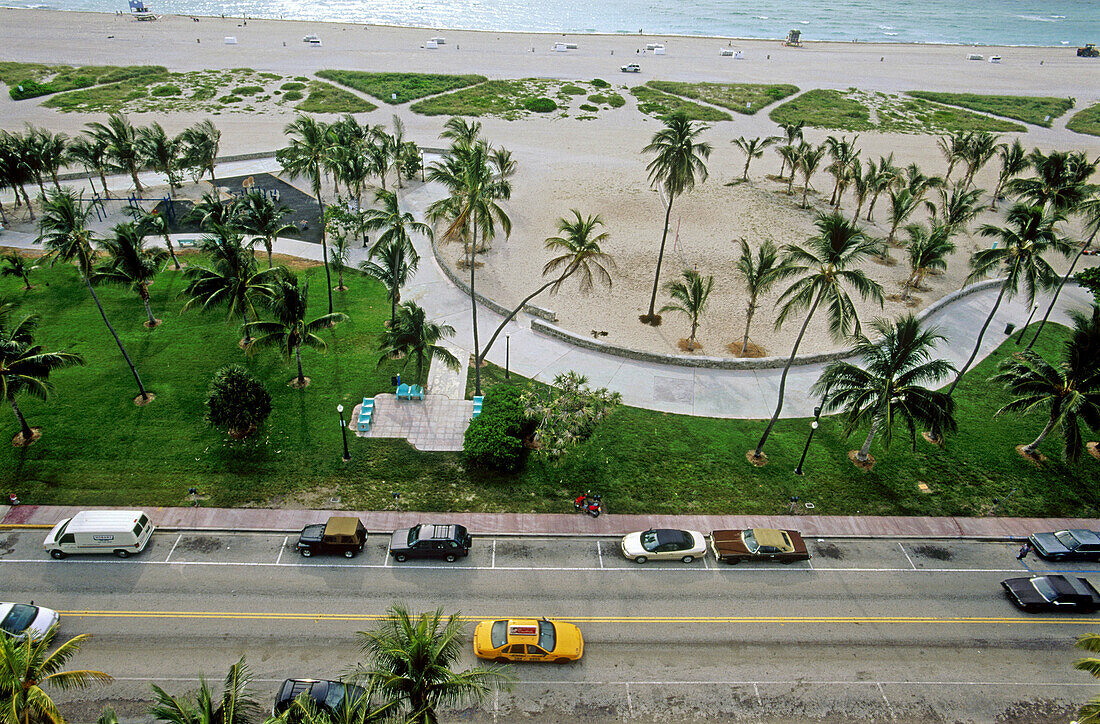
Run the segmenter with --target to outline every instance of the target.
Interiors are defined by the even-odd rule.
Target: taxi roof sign
[[[509,635],[514,636],[538,636],[538,629],[537,625],[531,624],[524,624],[520,625],[514,624],[509,626]]]

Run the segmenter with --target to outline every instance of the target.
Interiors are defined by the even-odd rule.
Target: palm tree
[[[830,202],[834,209],[839,209],[839,205],[844,192],[851,180],[854,166],[858,161],[860,150],[854,147],[860,136],[856,135],[850,142],[846,136],[839,139],[830,135],[826,140],[825,145],[831,157],[832,161],[825,170],[835,177],[835,183]]]
[[[969,223],[979,215],[983,207],[982,197],[983,189],[969,188],[960,183],[955,183],[949,192],[944,186],[937,189],[940,200],[939,204],[929,201],[924,201],[931,214],[933,222],[947,226],[954,233],[961,231],[967,231]]]
[[[395,241],[412,246],[412,233],[424,234],[430,241],[433,237],[433,230],[429,225],[415,220],[414,216],[409,212],[402,212],[395,192],[379,188],[375,194],[374,202],[382,207],[369,209],[364,214],[364,229],[381,232],[371,250],[372,256],[375,249],[390,245]]]
[[[150,126],[138,129],[138,149],[144,165],[157,172],[164,174],[170,187],[170,196],[175,196],[175,191],[182,185],[183,175],[180,166],[185,148],[182,136],[170,137],[159,123],[155,122]]]
[[[930,176],[925,175],[916,163],[912,163],[898,174],[895,180],[895,185],[899,188],[907,188],[918,201],[923,201],[929,190],[944,187],[946,182],[940,177],[934,175]]]
[[[378,177],[382,190],[386,189],[386,175],[391,163],[390,145],[384,132],[376,132],[371,134],[363,148],[363,154],[367,169],[370,174]]]
[[[44,128],[35,128],[28,126],[27,140],[34,149],[37,169],[43,174],[49,174],[56,188],[60,188],[58,173],[60,169],[66,162],[68,154],[69,137],[63,133],[54,133]]]
[[[1038,149],[1034,149],[1028,157],[1029,164],[1035,171],[1035,177],[1014,179],[1005,184],[1008,191],[1032,205],[1048,207],[1056,211],[1069,213],[1084,201],[1091,193],[1088,180],[1095,171],[1100,160],[1090,162],[1084,152],[1071,152],[1053,151],[1049,154],[1044,154]]]
[[[52,371],[85,363],[81,355],[64,352],[44,352],[41,345],[34,344],[34,333],[42,318],[38,315],[29,315],[13,325],[9,323],[11,308],[0,307],[0,392],[11,407],[20,425],[23,445],[30,445],[34,440],[34,432],[27,422],[15,398],[24,392],[45,402],[54,389],[49,377]]]
[[[292,177],[307,176],[310,181],[320,214],[321,242],[326,278],[326,290],[328,294],[328,308],[330,315],[333,311],[332,289],[325,235],[324,212],[324,204],[321,193],[322,172],[331,162],[333,137],[330,128],[325,124],[309,116],[300,115],[297,119],[288,125],[283,132],[290,137],[290,146],[277,151],[277,158],[284,172]]]
[[[469,121],[462,117],[456,116],[447,120],[444,125],[444,130],[440,133],[440,137],[452,141],[452,147],[459,145],[472,146],[479,139],[482,127],[480,121]]]
[[[389,359],[404,358],[403,372],[411,360],[416,359],[416,383],[421,384],[423,377],[423,369],[425,361],[435,359],[452,369],[459,369],[460,364],[457,358],[445,347],[439,344],[443,339],[453,336],[455,332],[454,328],[447,324],[438,324],[427,320],[425,311],[414,302],[408,301],[399,305],[396,317],[389,329],[385,330],[380,337],[380,350],[382,354],[378,365]]]
[[[348,287],[343,284],[343,271],[348,268],[351,250],[350,238],[347,232],[339,227],[329,236],[331,251],[331,263],[338,275],[338,283],[336,289],[339,291],[347,291]]]
[[[4,184],[15,191],[15,208],[20,207],[20,192],[25,203],[31,220],[35,220],[35,215],[31,201],[25,187],[34,177],[31,169],[33,162],[21,136],[0,129],[0,170],[4,175]]]
[[[408,142],[405,141],[405,125],[398,115],[392,114],[393,132],[389,137],[390,147],[390,164],[396,174],[398,190],[403,188],[402,181],[402,171],[406,158]]]
[[[410,242],[396,239],[380,248],[376,245],[370,257],[359,264],[359,269],[366,275],[379,281],[386,289],[391,302],[391,313],[390,326],[394,323],[397,305],[400,301],[400,291],[417,269],[420,259]]]
[[[388,610],[388,615],[374,631],[359,632],[360,646],[370,663],[360,667],[361,675],[376,681],[383,696],[399,703],[403,710],[401,720],[407,724],[437,724],[437,708],[460,706],[475,706],[505,685],[507,680],[499,668],[478,667],[460,672],[453,671],[466,645],[465,627],[457,614],[445,617],[441,609],[416,615],[411,614],[403,606],[395,605]]]
[[[966,284],[985,278],[998,271],[1005,275],[997,298],[978,335],[973,352],[947,391],[950,396],[976,357],[985,333],[1003,299],[1018,294],[1020,283],[1024,284],[1027,305],[1031,307],[1037,293],[1054,285],[1057,275],[1044,257],[1051,250],[1066,256],[1071,252],[1069,242],[1057,233],[1054,226],[1064,218],[1060,212],[1047,212],[1041,207],[1018,203],[1007,212],[1005,228],[987,224],[983,225],[978,232],[983,236],[997,238],[994,248],[978,250],[970,258],[971,273],[967,277]]]
[[[240,200],[236,199],[227,201],[223,200],[217,190],[211,190],[202,194],[199,201],[195,202],[185,217],[185,221],[197,221],[200,227],[209,232],[213,227],[221,225],[238,226],[237,210]]]
[[[39,225],[39,234],[35,243],[41,243],[49,256],[66,263],[76,262],[77,268],[91,295],[104,322],[115,341],[135,380],[143,404],[150,402],[152,398],[143,385],[137,370],[130,358],[117,333],[111,324],[93,287],[91,279],[94,259],[92,244],[96,237],[86,224],[92,211],[91,206],[82,203],[71,188],[63,188],[59,190],[53,190],[47,195]]]
[[[39,187],[40,195],[45,196],[44,176],[46,172],[44,159],[38,136],[41,131],[27,123],[24,134],[13,134],[13,138],[19,146],[19,151],[22,164]]]
[[[861,358],[862,367],[841,360],[830,363],[811,389],[813,394],[822,396],[824,412],[841,411],[845,416],[845,435],[849,436],[864,424],[868,424],[868,433],[855,459],[866,464],[872,442],[878,433],[883,433],[885,448],[889,449],[894,424],[899,418],[905,422],[915,450],[917,424],[952,431],[956,428],[953,398],[932,388],[955,369],[947,360],[932,358],[936,344],[946,338],[934,328],[925,330],[911,313],[897,320],[877,319],[871,324],[879,338],[874,341],[860,334],[851,353]]]
[[[109,196],[105,175],[109,167],[108,144],[105,138],[86,133],[70,141],[67,151],[67,157],[70,162],[79,164],[84,167],[88,175],[88,180],[93,192],[96,192],[92,177],[93,172],[99,176],[103,190],[104,196]]]
[[[786,145],[779,148],[778,152],[782,159],[782,163],[784,167],[789,164],[790,168],[790,175],[786,177],[787,183],[786,195],[790,196],[792,193],[795,176],[800,158],[801,150],[801,146]],[[804,141],[801,145],[806,145]]]
[[[273,243],[276,238],[295,229],[294,224],[286,222],[286,217],[292,212],[289,207],[257,191],[253,191],[242,197],[236,211],[236,223],[244,233],[253,237],[253,244],[258,240],[262,242],[267,254],[268,268],[272,268]]]
[[[776,330],[793,314],[808,310],[781,377],[776,408],[752,455],[754,462],[763,460],[763,448],[782,410],[787,376],[809,323],[823,301],[828,313],[830,334],[836,339],[859,334],[860,325],[853,301],[845,287],[850,287],[865,300],[870,299],[882,306],[883,298],[881,286],[853,267],[875,252],[876,242],[867,237],[861,229],[838,213],[819,215],[815,222],[819,234],[808,239],[803,246],[788,244],[783,247],[786,262],[791,268],[789,276],[800,277],[779,297],[780,311],[775,323]]]
[[[783,148],[791,149],[796,141],[803,141],[803,130],[805,125],[805,121],[798,121],[793,123],[779,123],[780,127],[785,134],[779,138],[780,141],[785,140],[786,142],[784,146],[777,147],[777,152],[781,155],[782,162],[780,174],[780,178],[782,178],[787,164],[791,159],[788,155],[783,152]],[[792,163],[791,170],[792,178],[794,173],[794,167]]]
[[[891,227],[886,240],[886,244],[894,244],[896,232],[900,225],[904,224],[920,204],[920,200],[906,187],[899,189],[891,189],[889,193],[891,205],[890,214]]]
[[[870,189],[871,197],[866,220],[873,221],[873,210],[879,196],[890,189],[901,175],[901,170],[893,162],[893,152],[887,156],[879,158],[877,165],[869,165],[867,173],[870,177],[867,182]]]
[[[919,288],[926,275],[931,272],[939,272],[946,269],[948,256],[955,251],[955,245],[951,242],[952,231],[950,227],[942,224],[934,224],[929,228],[919,224],[910,224],[904,228],[910,237],[907,247],[911,272],[904,285],[903,299],[909,300],[913,289]]]
[[[968,188],[973,182],[975,176],[998,152],[1004,145],[999,142],[999,135],[993,134],[987,131],[974,131],[967,146],[963,159],[968,166],[964,178],[963,187]]]
[[[779,250],[771,240],[765,240],[754,257],[746,240],[742,238],[739,242],[740,246],[740,254],[735,264],[734,270],[744,283],[749,299],[746,312],[745,331],[741,345],[740,356],[745,357],[749,342],[749,331],[755,313],[758,307],[758,299],[760,295],[768,293],[775,284],[794,273],[786,257],[779,257]]]
[[[655,326],[660,325],[660,316],[655,314],[655,304],[673,202],[677,196],[694,188],[697,178],[699,183],[705,182],[708,174],[705,162],[713,151],[710,144],[697,141],[698,136],[709,127],[691,121],[683,112],[678,111],[663,119],[664,128],[656,133],[649,144],[643,149],[643,153],[654,153],[654,157],[647,166],[650,183],[660,184],[668,201],[652,293],[648,313],[641,317],[641,322]]]
[[[55,625],[42,637],[29,636],[19,641],[7,636],[0,636],[0,701],[4,702],[4,721],[13,724],[35,724],[42,721],[51,724],[64,724],[65,720],[47,691],[52,688],[60,690],[85,689],[95,683],[108,683],[113,680],[108,674],[93,670],[81,670],[63,671],[63,667],[74,657],[89,636],[84,633],[68,640],[51,653],[49,653],[58,629]]]
[[[110,115],[106,124],[97,122],[87,124],[91,133],[106,142],[108,155],[120,169],[130,174],[137,194],[142,194],[144,189],[139,180],[137,174],[141,167],[142,157],[139,148],[139,134],[123,114],[117,112]]]
[[[682,281],[674,281],[666,284],[666,289],[673,301],[661,308],[659,312],[674,311],[682,312],[690,320],[691,330],[687,343],[688,352],[693,350],[700,318],[705,311],[708,300],[714,284],[713,276],[703,277],[696,271],[692,269],[685,269],[682,273]]]
[[[121,223],[112,228],[112,236],[98,240],[99,247],[108,254],[108,259],[97,267],[92,274],[92,283],[103,283],[124,286],[137,293],[144,305],[147,315],[146,328],[154,328],[160,324],[151,311],[148,287],[162,269],[169,256],[166,250],[144,247],[145,237],[139,226],[133,223]]]
[[[998,181],[993,193],[990,209],[995,210],[997,201],[1006,184],[1028,168],[1029,164],[1024,148],[1018,138],[1011,144],[1002,144],[998,152],[1000,163],[1000,171],[998,177]]]
[[[200,180],[205,173],[209,173],[212,185],[216,186],[215,167],[217,156],[219,152],[221,133],[210,119],[206,119],[182,131],[180,137],[185,145],[184,160],[186,166],[197,170],[196,182]]]
[[[940,136],[937,140],[937,145],[948,164],[947,170],[943,178],[946,184],[958,162],[965,159],[967,151],[973,132],[969,131],[957,131],[952,134]]]
[[[1084,449],[1081,423],[1093,430],[1100,429],[1100,308],[1094,305],[1089,316],[1073,309],[1070,313],[1073,324],[1073,334],[1065,344],[1064,356],[1059,364],[1051,364],[1036,352],[1028,349],[1001,362],[999,373],[990,379],[1001,384],[1016,398],[995,412],[994,418],[1006,412],[1026,413],[1039,408],[1046,408],[1049,412],[1047,423],[1036,439],[1023,448],[1025,454],[1034,456],[1038,447],[1055,427],[1061,426],[1064,438],[1063,459],[1076,462]]]
[[[866,172],[861,159],[857,158],[853,160],[849,181],[852,185],[854,198],[856,206],[853,216],[853,223],[858,221],[864,204],[872,190],[872,181],[874,173],[874,163],[868,159]]]
[[[746,156],[743,172],[742,180],[747,181],[748,177],[749,166],[752,160],[762,157],[765,149],[779,140],[781,140],[777,137],[768,137],[766,138],[756,137],[749,140],[742,136],[732,141]]]
[[[1091,699],[1078,710],[1077,717],[1078,724],[1098,724],[1100,720],[1100,696],[1096,696]],[[1093,654],[1100,653],[1100,634],[1082,634],[1075,643],[1075,647]],[[1075,669],[1088,672],[1096,678],[1100,678],[1100,657],[1091,656],[1076,660],[1073,665]]]
[[[256,335],[245,349],[251,354],[253,350],[271,347],[277,348],[289,362],[293,356],[297,366],[296,386],[304,389],[308,384],[303,372],[300,349],[304,346],[324,351],[328,347],[318,333],[348,319],[347,315],[340,312],[329,313],[306,322],[308,299],[308,280],[300,282],[292,272],[283,271],[282,275],[272,283],[266,306],[273,316],[274,320],[250,322],[245,326]]]
[[[0,276],[12,276],[20,278],[23,282],[25,291],[29,291],[33,289],[29,279],[29,271],[37,269],[37,266],[31,264],[28,259],[15,252],[10,252],[1,257],[5,265],[0,271]]]
[[[149,711],[155,721],[170,724],[259,724],[263,719],[262,708],[252,697],[249,687],[251,680],[251,674],[243,657],[231,666],[226,676],[221,697],[217,699],[204,678],[200,678],[200,687],[194,699],[173,696],[153,683],[152,688],[156,696],[156,703]]]
[[[139,206],[135,207],[127,206],[124,210],[134,221],[139,233],[144,236],[149,235],[158,235],[162,237],[166,245],[168,252],[177,271],[181,270],[181,266],[170,238],[170,225],[166,216],[160,213],[155,209],[151,211],[147,211]]]
[[[804,143],[800,148],[800,152],[798,162],[798,168],[802,175],[804,181],[801,208],[807,208],[807,196],[811,178],[816,171],[826,151],[825,146],[813,147],[812,145]]]

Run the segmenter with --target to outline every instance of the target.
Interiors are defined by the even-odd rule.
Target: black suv
[[[296,698],[303,694],[308,694],[318,708],[334,715],[338,715],[347,707],[357,707],[367,703],[366,691],[361,687],[336,681],[304,679],[286,679],[280,688],[273,709],[273,715],[277,716],[289,709]]]
[[[295,547],[303,557],[309,557],[316,553],[338,553],[350,559],[363,549],[367,534],[366,529],[357,517],[332,516],[326,524],[307,525],[302,531]]]
[[[441,558],[451,562],[468,554],[472,539],[465,527],[460,525],[441,525],[419,524],[411,528],[396,530],[392,536],[390,544],[390,553],[399,563],[414,557],[431,558]]]

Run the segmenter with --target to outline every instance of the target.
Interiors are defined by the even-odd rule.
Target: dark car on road
[[[1100,607],[1100,593],[1086,579],[1074,576],[1054,575],[1013,578],[1002,581],[1002,585],[1009,599],[1016,605],[1027,612],[1048,611],[1060,611],[1090,613]]]
[[[1042,558],[1055,561],[1070,560],[1078,560],[1095,561],[1100,560],[1100,535],[1093,531],[1082,529],[1071,529],[1045,533],[1036,533],[1029,537],[1029,541],[1037,554]]]
[[[286,679],[280,687],[273,708],[273,715],[277,716],[285,712],[300,695],[307,694],[313,701],[317,708],[336,716],[347,708],[353,709],[366,703],[366,691],[358,686],[337,681],[306,679]]]
[[[348,558],[353,558],[364,546],[368,532],[357,517],[331,516],[327,523],[306,526],[301,533],[295,549],[304,557],[309,557],[316,553],[341,554]]]
[[[740,530],[721,530],[711,531],[711,547],[717,559],[729,564],[735,564],[745,561],[769,561],[787,564],[811,558],[803,539],[798,531],[776,529],[757,528]]]
[[[396,561],[402,562],[410,558],[437,558],[452,562],[458,558],[467,556],[473,539],[464,526],[452,524],[448,525],[419,524],[411,528],[396,530],[391,537],[390,553]]]

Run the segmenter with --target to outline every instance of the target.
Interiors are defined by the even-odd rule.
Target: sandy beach
[[[809,43],[802,49],[783,48],[777,41],[732,41],[728,39],[574,34],[563,39],[579,47],[563,54],[549,50],[563,35],[449,31],[283,21],[166,16],[157,22],[138,23],[125,16],[0,9],[0,21],[13,41],[0,50],[0,60],[73,64],[158,64],[173,71],[245,67],[287,75],[308,75],[322,69],[483,74],[491,78],[604,79],[617,85],[638,85],[650,80],[792,83],[802,89],[831,88],[898,93],[909,89],[1075,97],[1077,110],[1100,100],[1100,62],[1077,59],[1072,48],[981,48],[981,53],[1002,55],[1001,64],[966,62],[966,46]],[[479,272],[479,290],[503,303],[515,303],[541,280],[541,268],[549,256],[541,247],[558,219],[573,209],[602,216],[611,235],[604,249],[618,262],[612,290],[581,298],[572,287],[535,302],[556,312],[562,325],[580,334],[607,332],[603,340],[650,351],[674,352],[689,328],[684,318],[669,314],[661,328],[643,327],[636,318],[647,306],[663,216],[662,201],[648,183],[642,150],[661,123],[639,112],[633,97],[626,93],[627,104],[586,121],[571,118],[481,119],[487,139],[512,151],[518,167],[507,209],[515,226],[512,237],[496,239]],[[698,338],[706,355],[729,355],[725,345],[741,338],[746,300],[731,270],[739,237],[755,246],[767,237],[780,244],[803,241],[812,232],[814,214],[827,203],[833,179],[822,171],[812,181],[818,192],[809,211],[798,208],[799,196],[785,196],[785,185],[765,178],[779,172],[779,157],[770,150],[750,167],[750,184],[726,185],[740,177],[744,158],[731,143],[733,138],[775,135],[779,129],[763,112],[713,124],[703,139],[713,144],[709,180],[675,202],[663,280],[672,280],[687,266],[715,277],[715,289]],[[222,154],[271,150],[284,145],[282,130],[294,113],[285,111],[257,114],[220,114],[214,120],[223,133]],[[947,167],[931,136],[861,133],[858,144],[866,160],[894,152],[897,165],[916,162],[926,174],[943,174]],[[0,94],[0,128],[17,129],[25,122],[72,134],[98,116],[54,112],[31,101],[16,102]],[[436,146],[445,117],[422,117],[401,106],[384,105],[358,117],[361,122],[388,124],[395,113],[403,119],[409,137],[424,146]],[[1070,111],[1049,129],[1034,127],[1019,137],[1026,148],[1100,151],[1100,139],[1065,130]],[[963,285],[969,252],[990,241],[962,234],[946,274],[928,279],[929,291],[918,295],[922,307]],[[772,330],[774,297],[762,300],[751,338],[774,355],[786,353],[798,325]],[[890,293],[898,293],[909,268],[902,262],[892,268],[869,261],[863,268]],[[132,115],[135,125],[157,120],[173,133],[205,116],[185,113]],[[826,336],[823,325],[812,329],[802,349],[807,352],[844,347]],[[880,199],[869,233],[885,237],[888,200]],[[884,312],[861,303],[863,318],[905,311],[902,304],[887,302]],[[996,181],[995,160],[977,178],[977,186],[991,190]],[[664,57],[636,53],[652,41],[666,44]],[[437,50],[422,49],[425,39],[443,34],[448,42]],[[316,32],[325,44],[320,48],[304,47],[301,37]],[[617,69],[628,61],[642,64],[642,73],[628,76]],[[743,50],[744,61],[718,55],[722,46]],[[806,140],[819,144],[830,132],[810,128]],[[986,211],[973,226],[998,222],[1000,214]],[[850,216],[855,206],[848,196],[842,207]],[[224,36],[236,36],[238,45],[224,45]],[[460,250],[444,247],[453,262]]]

